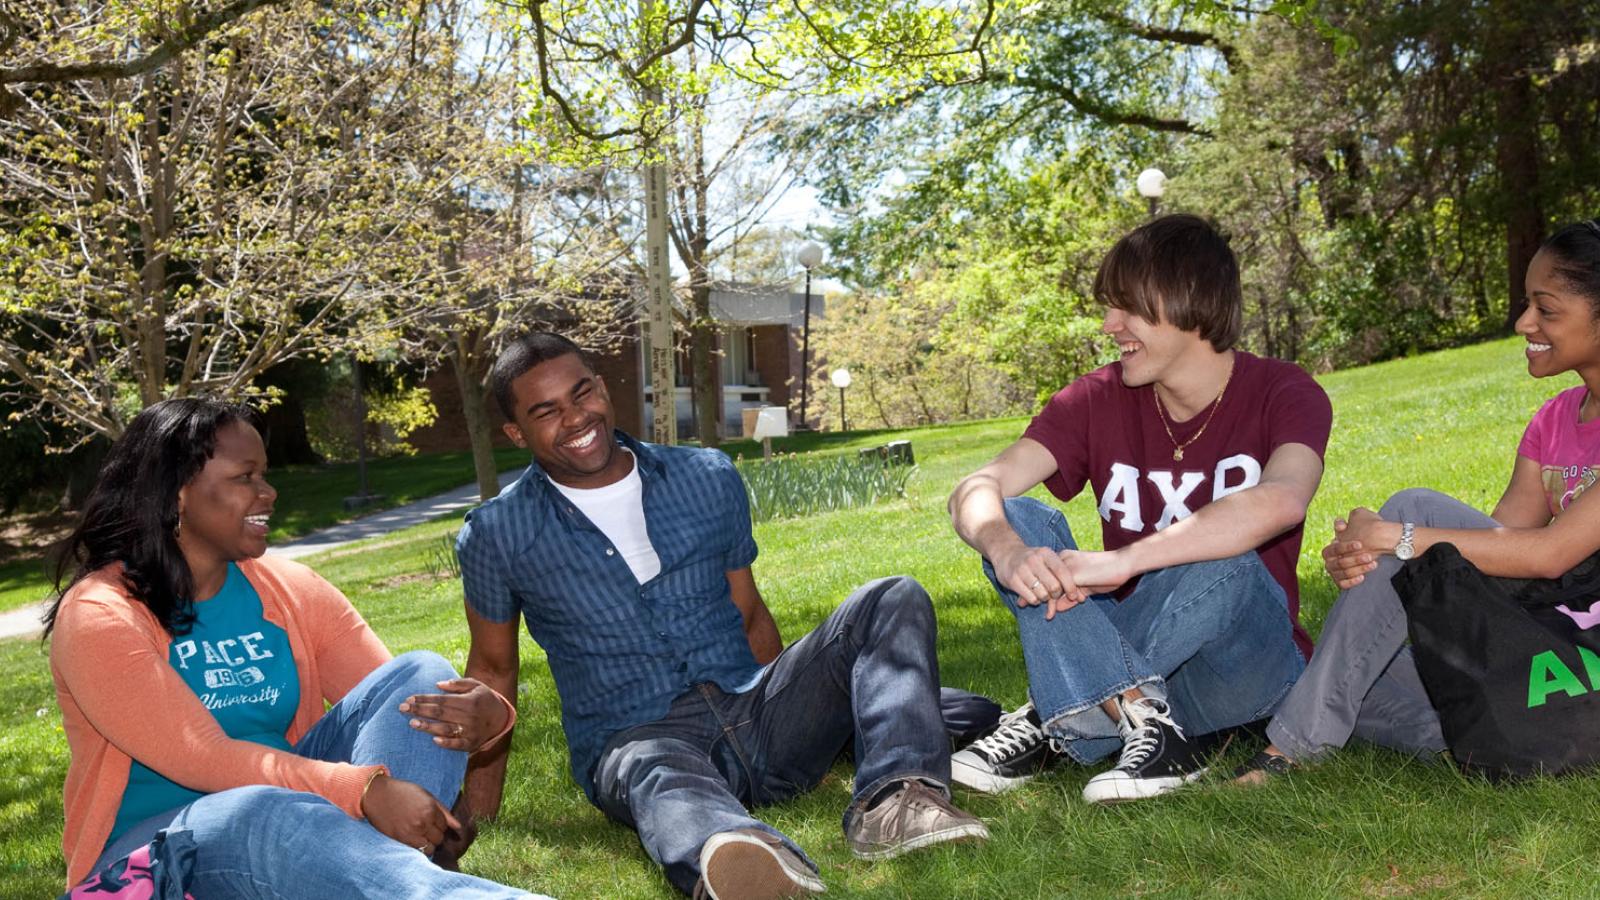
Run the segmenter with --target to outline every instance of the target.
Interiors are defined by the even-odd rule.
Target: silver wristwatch
[[[1413,523],[1407,522],[1402,524],[1401,536],[1392,554],[1398,559],[1404,561],[1412,559],[1415,553],[1414,540],[1415,527]]]

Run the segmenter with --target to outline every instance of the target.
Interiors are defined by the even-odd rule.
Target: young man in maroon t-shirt
[[[1091,778],[1083,793],[1089,803],[1132,800],[1164,793],[1204,774],[1203,754],[1192,737],[1267,718],[1299,675],[1311,644],[1298,625],[1297,563],[1306,509],[1320,481],[1332,410],[1322,389],[1298,367],[1233,349],[1241,328],[1242,302],[1237,263],[1223,236],[1199,217],[1175,215],[1153,220],[1118,241],[1103,262],[1093,287],[1122,358],[1071,383],[1051,399],[1018,441],[958,485],[949,504],[957,534],[983,555],[985,571],[1017,617],[1032,701],[1003,719],[1000,730],[953,757],[954,780],[980,790],[1001,791],[1029,778],[1063,753],[1084,764],[1122,750],[1115,768]],[[1079,551],[1060,511],[1021,494],[1042,483],[1064,501],[1090,483],[1098,500],[1105,551]]]

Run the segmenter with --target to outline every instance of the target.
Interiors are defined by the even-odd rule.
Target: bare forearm
[[[1414,552],[1419,555],[1436,544],[1447,543],[1455,545],[1463,557],[1487,575],[1518,578],[1556,578],[1573,568],[1596,549],[1594,541],[1563,541],[1553,526],[1528,528],[1450,529],[1424,527],[1416,528],[1413,537]],[[1399,523],[1385,522],[1373,527],[1374,537],[1363,541],[1364,548],[1382,553],[1392,553],[1399,541],[1402,527]],[[1377,547],[1367,547],[1368,541],[1376,541]]]
[[[948,503],[954,529],[960,538],[987,559],[995,559],[1002,551],[1022,546],[1022,541],[1005,517],[1003,494],[997,481],[980,473],[963,480],[952,494]]]
[[[756,661],[762,665],[766,665],[776,658],[783,649],[782,639],[775,621],[766,607],[763,605],[752,614],[751,621],[746,623],[746,635]]]
[[[514,730],[469,757],[468,767],[459,808],[474,819],[491,819],[498,813],[502,800],[504,783],[512,740]],[[517,675],[515,670],[499,671],[475,665],[469,657],[466,675],[479,680],[515,703]]]
[[[1306,510],[1297,491],[1277,484],[1263,483],[1205,505],[1189,516],[1118,551],[1125,559],[1133,575],[1186,563],[1222,559],[1253,550],[1303,521]]]

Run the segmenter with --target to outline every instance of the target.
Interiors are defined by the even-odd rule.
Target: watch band
[[[1406,522],[1402,524],[1401,536],[1394,550],[1394,555],[1402,561],[1411,559],[1414,555],[1414,537],[1415,527],[1414,523]]]

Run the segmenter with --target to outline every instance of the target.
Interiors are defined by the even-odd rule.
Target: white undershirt
[[[551,484],[574,504],[611,542],[616,551],[620,553],[639,583],[643,584],[661,572],[660,560],[648,537],[642,503],[642,483],[635,459],[628,475],[616,483],[599,488],[581,489],[565,486],[552,480]]]

